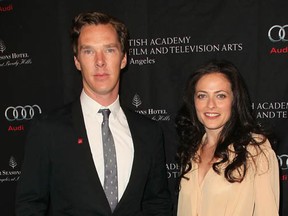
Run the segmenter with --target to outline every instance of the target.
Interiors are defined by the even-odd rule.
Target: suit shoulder
[[[125,108],[122,107],[123,110],[125,114],[128,119],[129,121],[129,119],[133,119],[135,121],[140,121],[141,123],[141,124],[156,125],[154,126],[159,125],[159,123],[142,114],[140,114],[131,109],[127,108],[123,107]]]
[[[31,122],[31,126],[37,126],[46,125],[46,126],[50,125],[54,126],[64,124],[71,121],[72,118],[73,106],[75,106],[74,103],[70,103],[58,108],[57,108],[53,110],[42,114],[38,116]]]

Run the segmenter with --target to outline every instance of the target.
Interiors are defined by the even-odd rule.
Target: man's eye
[[[84,49],[83,51],[82,49],[83,54],[90,55],[94,53],[93,50],[89,49]]]
[[[107,48],[106,51],[107,53],[111,53],[115,52],[115,48]]]

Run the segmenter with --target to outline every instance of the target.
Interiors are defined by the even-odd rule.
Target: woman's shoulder
[[[252,133],[251,138],[252,136],[253,141],[251,141],[251,142],[247,147],[248,152],[253,155],[257,155],[263,152],[264,153],[274,152],[274,150],[273,150],[270,142],[268,138],[265,136],[261,134],[258,134]]]
[[[256,141],[256,144],[249,144],[247,148],[248,151],[250,156],[248,157],[250,158],[254,161],[254,165],[258,166],[257,167],[258,173],[266,172],[271,166],[271,164],[277,163],[277,157],[275,151],[274,151],[268,138],[262,135],[256,134],[252,134],[252,138]]]

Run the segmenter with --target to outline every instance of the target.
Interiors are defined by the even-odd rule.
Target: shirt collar
[[[111,104],[109,106],[105,107],[100,104],[87,95],[83,89],[80,96],[80,100],[82,107],[83,111],[87,114],[93,116],[98,114],[99,109],[103,109],[106,108],[110,109],[111,113],[115,119],[117,115],[120,110],[120,108],[119,95],[118,95],[116,100]]]

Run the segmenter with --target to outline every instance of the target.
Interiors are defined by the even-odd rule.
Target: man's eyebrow
[[[92,46],[88,45],[82,45],[81,44],[80,49],[83,49],[92,48]]]
[[[105,44],[104,47],[117,47],[118,49],[119,45],[116,43],[111,43],[109,44]]]

